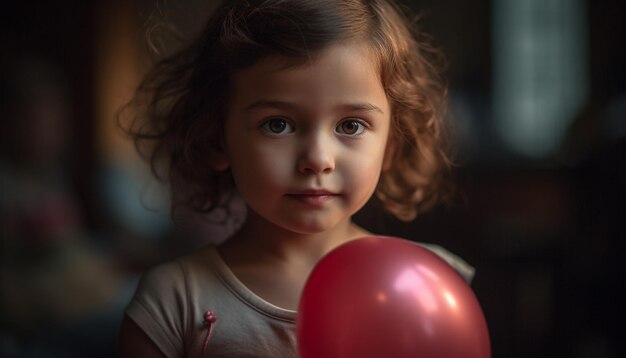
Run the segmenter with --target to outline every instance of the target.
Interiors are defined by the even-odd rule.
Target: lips
[[[320,206],[333,199],[339,196],[339,194],[327,190],[321,189],[310,189],[287,194],[286,196],[291,199],[295,200],[301,203],[313,206]]]

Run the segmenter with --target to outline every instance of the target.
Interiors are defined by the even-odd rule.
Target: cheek
[[[293,170],[292,160],[289,156],[290,151],[271,146],[267,147],[256,147],[248,143],[249,144],[243,144],[234,150],[231,156],[231,165],[234,177],[240,191],[255,190],[259,187],[269,188],[276,187],[282,187],[286,185],[290,174]]]
[[[378,150],[371,150],[367,151],[359,151],[358,153],[354,153],[351,160],[345,162],[345,167],[347,171],[344,176],[351,185],[359,186],[360,191],[361,190],[373,191],[375,188],[382,169],[383,156]]]
[[[375,161],[377,162],[372,162],[367,165],[362,167],[363,174],[362,175],[361,183],[366,187],[372,192],[374,191],[378,181],[381,171],[382,161]]]

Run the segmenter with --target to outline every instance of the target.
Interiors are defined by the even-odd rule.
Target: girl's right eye
[[[286,120],[282,118],[274,117],[276,118],[271,118],[267,120],[262,124],[261,128],[267,133],[274,136],[279,136],[288,134],[294,132],[292,125]]]

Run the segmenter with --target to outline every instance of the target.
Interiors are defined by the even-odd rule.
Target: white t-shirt
[[[152,268],[143,275],[134,297],[125,312],[148,336],[167,357],[202,357],[203,346],[208,330],[204,323],[204,312],[211,311],[217,316],[205,354],[211,357],[297,357],[295,330],[296,311],[280,308],[262,299],[241,283],[224,262],[214,246],[209,246],[196,253]],[[452,266],[469,282],[473,279],[474,269],[458,257],[436,245],[421,244],[437,254]]]

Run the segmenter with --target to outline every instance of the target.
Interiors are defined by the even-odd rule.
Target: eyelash
[[[356,118],[347,118],[339,122],[335,128],[335,133],[340,135],[349,137],[353,138],[358,137],[364,134],[366,130],[370,129],[370,125],[366,121]],[[272,117],[265,120],[261,125],[261,129],[269,135],[279,137],[291,133],[295,132],[294,126],[287,119],[280,117]],[[346,123],[355,123],[359,126],[356,133],[354,134],[345,133],[344,131],[339,129]],[[276,124],[275,121],[281,121],[284,127],[280,132],[276,132],[270,127],[272,124]],[[289,127],[289,132],[282,132]]]

